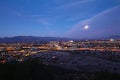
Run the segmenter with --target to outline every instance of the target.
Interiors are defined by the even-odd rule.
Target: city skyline
[[[112,35],[119,35],[120,33],[120,14],[120,0],[105,0],[107,1],[101,0],[55,0],[30,0],[1,0],[0,3],[0,12],[1,10],[0,17],[0,26],[1,30],[0,31],[0,37],[9,37],[22,35],[27,36],[40,36],[45,37],[49,36],[54,37],[60,37],[79,38],[98,38],[107,36]]]

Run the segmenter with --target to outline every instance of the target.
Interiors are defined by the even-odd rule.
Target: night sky
[[[21,36],[36,36],[49,37],[61,37],[80,38],[96,38],[103,37],[111,35],[119,35],[120,33],[120,0],[0,0],[0,37],[4,37]]]

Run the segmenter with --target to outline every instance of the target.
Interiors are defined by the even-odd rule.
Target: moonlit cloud
[[[118,7],[115,7],[111,9],[106,10],[89,19],[82,21],[78,22],[72,29],[68,31],[66,35],[70,37],[79,38],[98,38],[98,34],[99,36],[100,37],[107,36],[115,34],[120,34],[120,6],[116,6]],[[86,24],[90,25],[91,28],[89,30],[85,31],[82,29]],[[72,36],[69,36],[70,35]]]

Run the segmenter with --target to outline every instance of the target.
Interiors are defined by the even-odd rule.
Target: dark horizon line
[[[1,38],[8,38],[21,37],[35,37],[48,38],[60,38],[73,39],[78,39],[76,40],[82,39],[80,40],[87,39],[103,39],[111,37],[115,37],[115,36],[119,37],[120,40],[120,35],[109,35],[104,37],[98,38],[92,38],[94,37],[88,38],[90,37],[86,38],[75,38],[67,37],[63,37],[57,36],[59,37],[55,36],[34,36],[30,35],[32,36],[28,35],[29,36],[25,35],[17,35],[19,36],[15,35],[17,36],[4,37],[0,37]]]

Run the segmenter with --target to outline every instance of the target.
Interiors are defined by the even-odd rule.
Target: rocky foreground
[[[0,64],[0,80],[120,80],[120,74],[116,73],[111,73],[106,71],[102,72],[91,72],[83,71],[85,72],[79,71],[71,70],[60,68],[54,66],[44,65],[40,63],[39,62],[37,59],[31,59],[22,63],[15,62],[7,64]]]
[[[33,57],[37,57],[39,60],[40,61],[44,64],[47,65],[56,66],[62,68],[63,68],[71,70],[82,71],[95,72],[106,71],[114,73],[120,73],[120,62],[113,61],[111,60],[105,59],[91,55],[87,54],[80,53],[78,54],[72,54],[68,52],[49,52],[47,53],[42,53],[35,55],[31,56]]]

